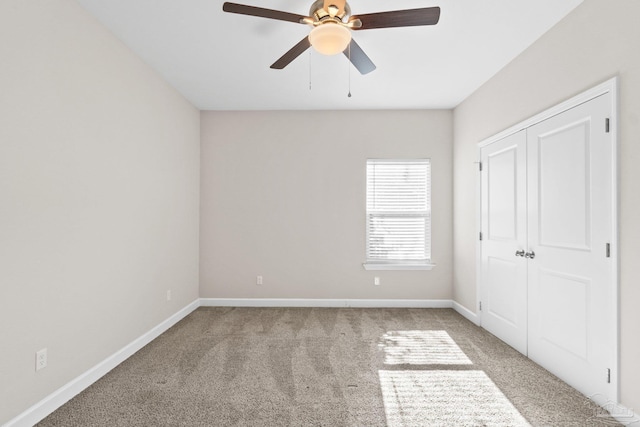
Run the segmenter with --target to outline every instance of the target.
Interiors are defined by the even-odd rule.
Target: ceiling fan
[[[438,23],[440,15],[440,7],[432,7],[391,11],[357,15],[351,15],[351,9],[346,0],[315,0],[310,9],[309,16],[306,16],[275,10],[227,2],[223,3],[223,11],[233,13],[279,20],[303,24],[313,27],[308,37],[304,38],[275,62],[271,65],[271,69],[283,69],[312,45],[318,52],[327,55],[332,55],[343,52],[362,75],[373,71],[376,67],[373,63],[351,36],[351,31],[382,28],[433,25]]]

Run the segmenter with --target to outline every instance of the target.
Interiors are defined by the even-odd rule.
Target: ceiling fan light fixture
[[[312,29],[309,35],[309,41],[316,51],[325,55],[334,55],[344,52],[351,40],[351,31],[340,24],[328,22],[323,24],[319,25]]]

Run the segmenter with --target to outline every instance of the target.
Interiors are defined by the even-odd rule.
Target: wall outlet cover
[[[36,368],[35,366],[36,371],[43,369],[47,366],[47,348],[44,348],[36,352]]]

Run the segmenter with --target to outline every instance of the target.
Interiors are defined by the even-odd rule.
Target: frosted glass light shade
[[[326,23],[312,29],[309,35],[309,40],[312,46],[320,53],[326,55],[333,55],[344,52],[351,40],[351,35],[350,30],[338,24]]]

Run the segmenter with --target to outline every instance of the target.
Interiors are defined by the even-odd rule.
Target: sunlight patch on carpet
[[[384,363],[390,365],[406,364],[419,365],[471,365],[471,361],[454,341],[446,331],[438,330],[411,330],[407,331],[390,331],[382,336],[380,346],[384,353]]]
[[[457,371],[441,370],[419,371],[390,371],[380,370],[379,376],[388,427],[433,426],[453,425],[458,426],[530,426],[525,419],[483,371],[471,370]]]

